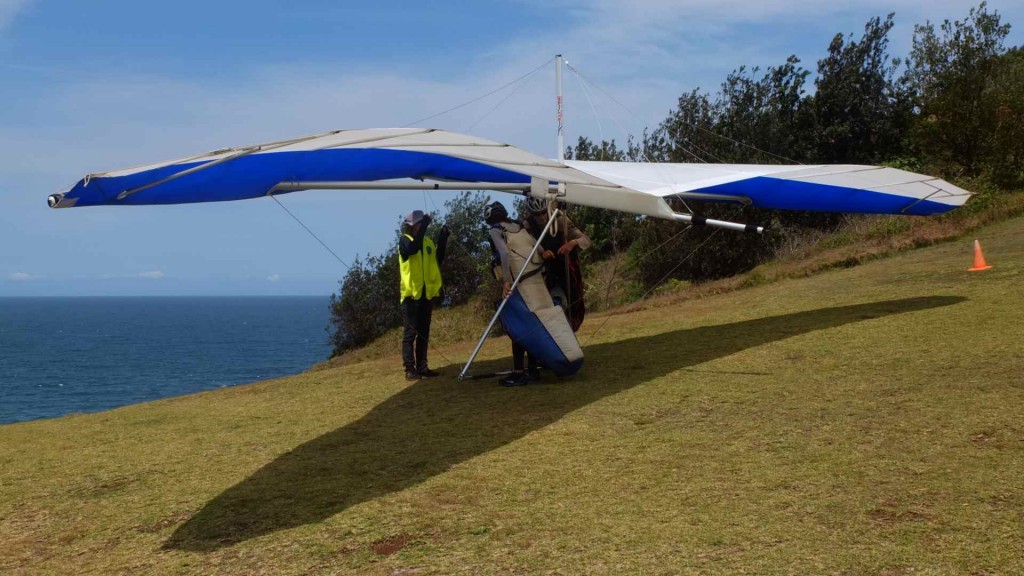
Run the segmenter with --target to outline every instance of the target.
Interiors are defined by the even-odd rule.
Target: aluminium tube
[[[764,232],[764,227],[710,219],[691,214],[682,214],[676,213],[673,218],[677,221],[697,226],[704,225],[743,232],[760,234]]]

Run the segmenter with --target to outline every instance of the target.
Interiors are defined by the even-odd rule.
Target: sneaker
[[[406,381],[417,381],[422,379],[422,376],[417,372],[406,371],[405,376]]]
[[[515,387],[527,385],[529,382],[529,377],[525,373],[522,372],[518,373],[514,373],[499,381],[501,385],[507,387]]]
[[[439,376],[440,372],[432,370],[428,368],[418,369],[417,372],[421,377],[427,377],[431,378]]]
[[[528,368],[525,373],[531,381],[540,381],[541,377],[539,368],[534,367],[532,368]]]

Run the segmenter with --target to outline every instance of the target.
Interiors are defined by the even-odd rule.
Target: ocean
[[[326,327],[329,319],[328,297],[85,297],[77,298],[0,298],[0,424],[54,417],[77,412],[95,412],[131,404],[299,373],[330,356]]]

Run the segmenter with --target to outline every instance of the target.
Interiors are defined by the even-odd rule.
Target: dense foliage
[[[667,118],[638,142],[630,141],[622,149],[614,141],[595,143],[584,137],[567,150],[567,158],[585,160],[671,162],[884,164],[932,174],[966,184],[972,191],[988,193],[1024,186],[1024,49],[1003,47],[1010,27],[983,2],[962,21],[916,25],[910,55],[902,60],[887,53],[894,15],[868,20],[861,36],[836,34],[825,57],[817,62],[812,92],[807,85],[811,74],[795,55],[763,71],[742,66],[728,75],[715,95],[696,89],[681,95]],[[730,205],[691,201],[678,208],[708,217],[767,226],[770,231],[762,236],[726,232],[587,207],[571,207],[569,214],[595,243],[585,258],[594,261],[625,250],[631,275],[645,292],[672,278],[697,282],[733,275],[750,269],[774,255],[782,244],[809,232],[833,229],[841,223],[841,214],[769,211]],[[398,304],[398,268],[395,251],[358,261],[344,278],[339,294],[331,297],[332,340],[336,354],[365,343],[401,323]],[[469,301],[484,278],[490,254],[480,216],[487,196],[467,193],[445,204],[446,214],[438,220],[447,222],[453,233],[445,270],[445,306]]]

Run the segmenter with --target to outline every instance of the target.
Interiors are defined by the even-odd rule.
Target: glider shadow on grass
[[[778,340],[869,319],[951,305],[964,301],[965,297],[939,296],[912,298],[806,311],[721,325],[696,327],[587,347],[587,367],[574,380],[510,390],[496,386],[492,380],[456,382],[448,378],[424,379],[392,396],[354,422],[295,447],[213,499],[175,531],[163,546],[168,549],[211,551],[272,532],[321,521],[358,504],[419,484],[459,463],[494,450],[554,422],[578,408],[663,375]],[[484,363],[481,370],[502,368],[508,360]],[[457,367],[448,366],[445,373],[452,374]]]

